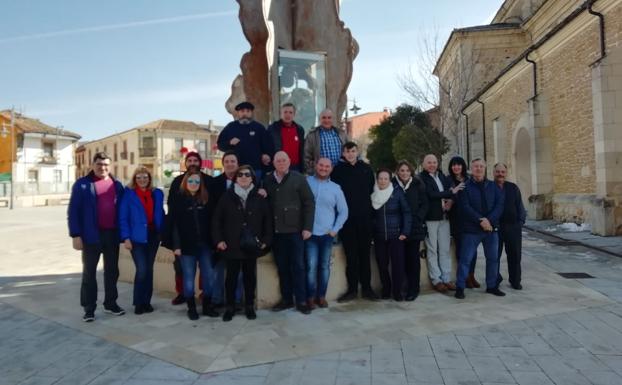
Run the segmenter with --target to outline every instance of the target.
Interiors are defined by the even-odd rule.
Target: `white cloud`
[[[45,32],[41,33],[0,38],[0,43],[49,38],[78,34],[109,31],[114,30],[131,28],[162,24],[166,24],[219,17],[237,15],[237,10],[223,11],[179,16],[164,18],[131,22],[125,23],[104,25],[89,27],[64,30],[59,31]]]

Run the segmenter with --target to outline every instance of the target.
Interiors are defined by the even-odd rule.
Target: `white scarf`
[[[374,190],[371,196],[372,204],[373,208],[377,210],[383,206],[387,202],[391,196],[393,192],[393,186],[390,182],[387,188],[381,190],[376,182],[374,186]]]
[[[396,178],[398,185],[405,191],[408,189],[413,180],[413,177],[410,177],[406,184],[403,183],[399,177],[397,178]]]
[[[237,196],[239,196],[242,201],[243,207],[245,207],[246,202],[248,195],[250,192],[254,187],[255,186],[251,183],[247,189],[242,188],[239,184],[235,183],[234,186],[234,191]]]

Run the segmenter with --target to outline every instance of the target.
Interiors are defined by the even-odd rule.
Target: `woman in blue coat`
[[[374,245],[382,287],[382,299],[388,299],[392,296],[397,301],[403,301],[402,287],[404,282],[405,265],[404,256],[404,244],[411,232],[412,220],[411,209],[401,188],[394,188],[391,182],[391,170],[380,168],[376,174],[376,183],[371,198],[374,214]],[[389,262],[391,266],[391,277],[389,273]]]
[[[140,166],[135,171],[130,184],[126,187],[125,192],[121,201],[119,219],[120,238],[124,243],[125,248],[130,250],[136,269],[134,284],[134,296],[133,303],[135,307],[135,314],[149,313],[154,310],[150,302],[153,290],[153,267],[159,244],[160,233],[164,216],[163,201],[163,191],[152,187],[152,176],[147,168]]]

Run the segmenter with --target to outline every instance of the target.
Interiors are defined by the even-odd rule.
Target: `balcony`
[[[139,157],[143,158],[146,157],[154,157],[156,153],[156,148],[154,147],[145,147],[143,148],[139,148]]]
[[[39,164],[54,165],[56,165],[58,162],[57,158],[51,155],[42,155],[39,159]]]

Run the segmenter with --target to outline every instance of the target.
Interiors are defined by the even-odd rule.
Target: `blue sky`
[[[232,81],[239,72],[240,57],[249,47],[237,19],[238,3],[232,0],[53,0],[0,0],[3,17],[0,26],[0,51],[3,73],[0,109],[14,107],[46,123],[80,133],[84,139],[95,139],[161,118],[188,120],[206,124],[211,118],[218,124],[225,124],[230,118],[224,107]],[[355,62],[353,77],[348,94],[362,109],[360,113],[381,110],[384,106],[393,107],[409,99],[396,82],[398,75],[404,72],[417,56],[417,40],[430,31],[438,30],[443,43],[453,28],[487,23],[500,5],[502,0],[478,0],[476,8],[471,1],[445,0],[428,1],[412,0],[345,0],[342,4],[341,17],[360,44],[360,53]]]

